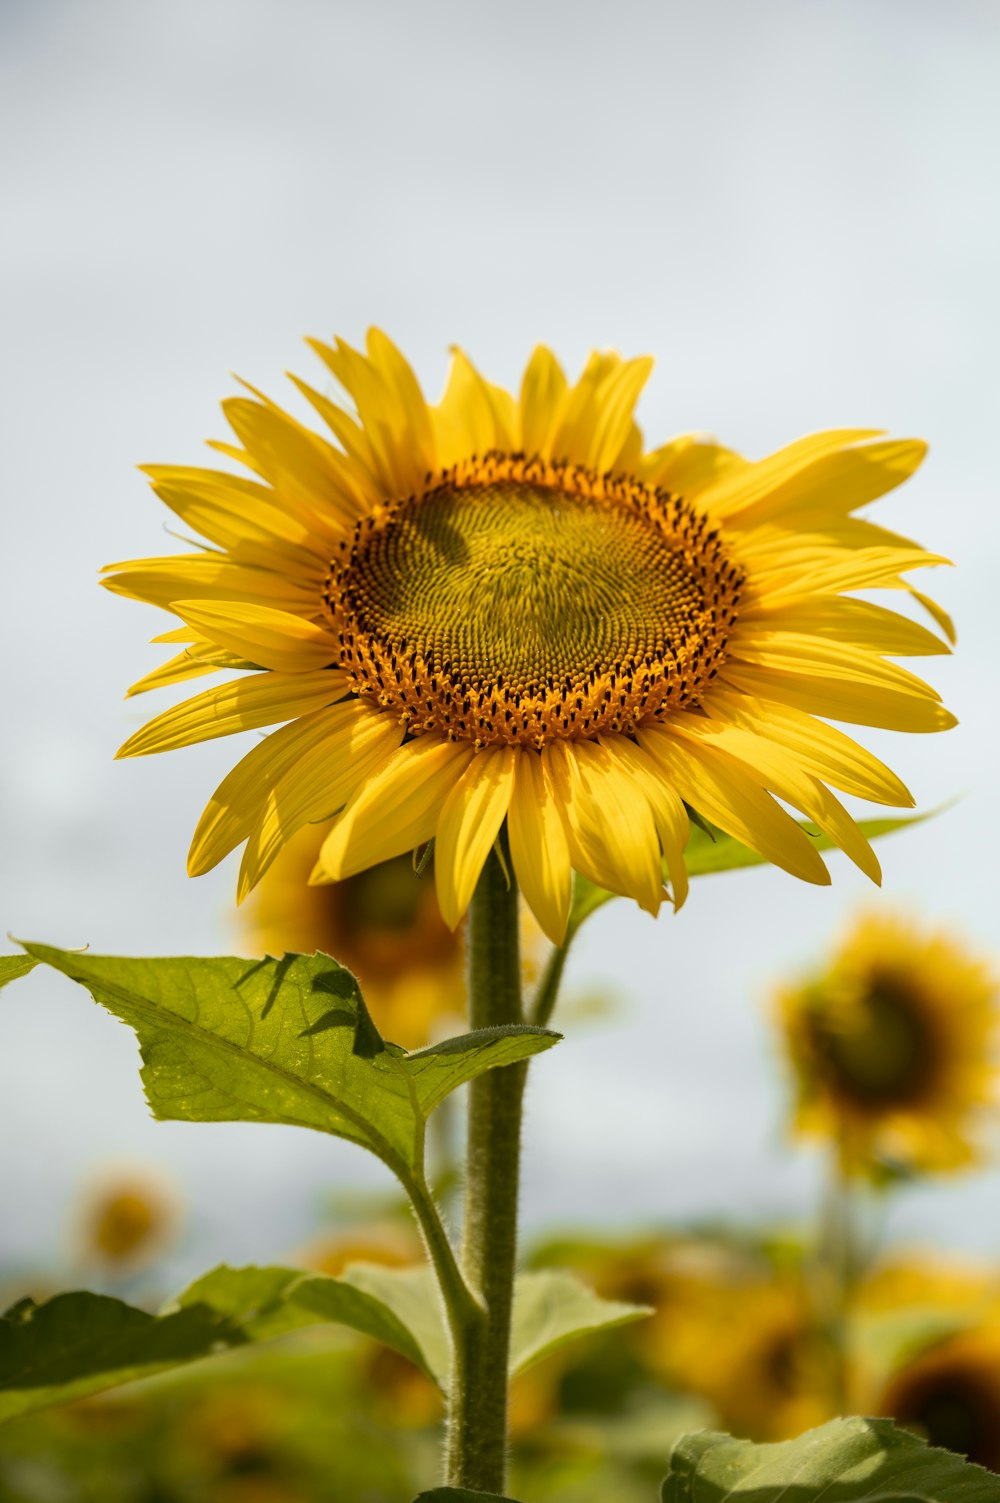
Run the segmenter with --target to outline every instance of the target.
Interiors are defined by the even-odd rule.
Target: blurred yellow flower
[[[441,917],[430,870],[418,878],[409,855],[398,856],[337,883],[310,886],[308,880],[329,825],[300,830],[289,841],[242,912],[248,944],[257,954],[320,950],[335,957],[358,977],[368,1006],[379,1029],[388,1039],[409,1049],[423,1047],[442,1018],[463,1014],[465,1005],[463,934],[450,930]]]
[[[76,1236],[79,1252],[85,1262],[129,1274],[155,1262],[167,1249],[179,1231],[180,1207],[176,1191],[164,1178],[151,1169],[108,1170],[85,1190],[76,1216]]]
[[[797,986],[782,988],[776,1001],[787,1056],[793,1069],[797,1092],[795,1127],[799,1133],[832,1137],[847,1171],[875,1170],[880,1160],[910,1173],[952,1171],[972,1161],[979,1153],[976,1135],[985,1108],[995,1102],[996,1072],[993,1055],[998,1018],[997,985],[987,965],[958,940],[899,917],[871,914],[858,921],[824,972]]]
[[[810,435],[755,463],[694,434],[647,452],[633,412],[653,362],[595,351],[574,384],[545,346],[534,350],[517,397],[486,380],[459,350],[441,403],[429,406],[409,365],[383,332],[370,330],[365,354],[340,341],[312,346],[347,395],[344,406],[296,378],[327,431],[313,432],[256,391],[224,403],[237,442],[214,445],[249,474],[179,466],[149,467],[156,494],[208,542],[199,551],[108,566],[110,588],[169,609],[181,624],[161,637],[182,651],[132,692],[225,670],[239,676],[164,713],[130,738],[120,755],[144,755],[235,732],[285,724],[245,756],[214,794],[195,832],[188,865],[194,876],[245,843],[238,893],[245,897],[298,828],[335,816],[313,879],[338,882],[435,838],[435,877],[444,920],[457,927],[505,820],[516,877],[543,930],[558,944],[567,931],[572,870],[657,912],[664,898],[664,861],[677,908],[687,892],[688,805],[778,865],[808,882],[828,883],[829,871],[783,802],[812,819],[876,882],[880,868],[868,842],[832,788],[885,805],[913,802],[897,776],[826,719],[926,733],[955,723],[930,686],[887,659],[949,651],[939,636],[855,592],[908,589],[949,637],[948,617],[903,577],[942,558],[852,514],[912,475],[926,446],[857,428]]]
[[[877,1402],[876,1412],[894,1418],[898,1423],[921,1434],[931,1445],[947,1447],[994,1471],[1000,1471],[1000,1319],[995,1317],[990,1323],[950,1336],[921,1353],[894,1375]]]
[[[765,1441],[789,1438],[828,1419],[831,1403],[829,1351],[816,1319],[803,1278],[733,1267],[722,1277],[686,1280],[682,1296],[672,1304],[672,1320],[661,1325],[661,1346],[656,1358],[659,1371],[677,1388],[695,1393],[712,1404],[722,1428],[739,1436]]]

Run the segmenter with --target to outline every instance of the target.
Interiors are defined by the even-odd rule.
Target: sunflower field
[[[992,164],[1000,15],[987,7],[622,4],[208,0],[200,5],[46,0],[0,8],[10,172],[8,437],[0,463],[10,497],[0,1023],[4,1215],[0,1224],[0,1503],[1000,1503],[1000,944],[995,931],[994,500],[987,443],[1000,208]],[[348,332],[291,340],[332,318]]]

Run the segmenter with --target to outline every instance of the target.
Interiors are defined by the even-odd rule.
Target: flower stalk
[[[469,1084],[462,1264],[465,1280],[481,1302],[481,1310],[452,1328],[454,1350],[448,1423],[447,1478],[450,1485],[500,1493],[506,1481],[508,1368],[516,1256],[521,1118],[526,1065],[514,1065],[487,1072]],[[486,862],[470,907],[468,934],[470,1028],[475,1029],[522,1023],[518,894],[509,863],[493,851]]]

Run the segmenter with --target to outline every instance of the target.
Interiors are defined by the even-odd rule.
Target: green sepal
[[[779,1443],[757,1444],[708,1431],[684,1437],[675,1445],[661,1495],[662,1503],[854,1503],[863,1498],[865,1503],[1000,1503],[1000,1477],[949,1451],[930,1448],[915,1436],[895,1428],[890,1420],[851,1418],[834,1420],[795,1439]]]
[[[24,955],[6,955],[0,956],[0,988],[32,971],[39,962],[33,957],[26,954]]]
[[[552,1046],[561,1035],[547,1029],[525,1026],[483,1030],[412,1053],[382,1039],[366,1008],[356,978],[338,962],[320,953],[254,961],[236,957],[137,959],[96,956],[26,944],[29,955],[84,985],[101,1005],[136,1031],[143,1061],[142,1076],[148,1103],[157,1118],[203,1122],[235,1120],[293,1124],[344,1137],[373,1151],[404,1179],[422,1165],[425,1119],[451,1091],[491,1068],[524,1060]]]
[[[182,1366],[206,1357],[321,1323],[339,1323],[383,1342],[433,1377],[428,1360],[418,1341],[393,1310],[346,1275],[338,1278],[279,1267],[231,1268],[223,1265],[199,1279],[155,1315],[109,1296],[80,1292],[61,1294],[39,1304],[24,1298],[0,1317],[0,1422]]]

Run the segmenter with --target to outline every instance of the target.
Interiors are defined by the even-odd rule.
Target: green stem
[[[465,1198],[462,1260],[466,1282],[483,1302],[481,1313],[452,1326],[454,1351],[448,1427],[447,1481],[454,1486],[501,1494],[506,1482],[508,1369],[516,1251],[521,1113],[527,1065],[521,1064],[494,1069],[471,1081],[469,1088]],[[518,896],[509,868],[493,851],[486,862],[470,907],[468,934],[470,1027],[474,1029],[522,1023]]]
[[[548,958],[536,992],[534,1002],[530,1012],[530,1022],[536,1026],[547,1026],[555,1007],[569,948],[573,936],[570,932],[562,945],[553,948]]]
[[[828,1328],[832,1358],[832,1406],[836,1414],[850,1413],[851,1367],[851,1328],[858,1259],[854,1221],[854,1199],[852,1182],[837,1144],[833,1152],[834,1161],[827,1208],[825,1233],[827,1272],[831,1293]]]
[[[442,1218],[423,1173],[414,1176],[407,1175],[402,1181],[422,1231],[429,1258],[435,1270],[438,1284],[445,1306],[449,1327],[453,1331],[481,1319],[483,1311],[465,1282]]]

